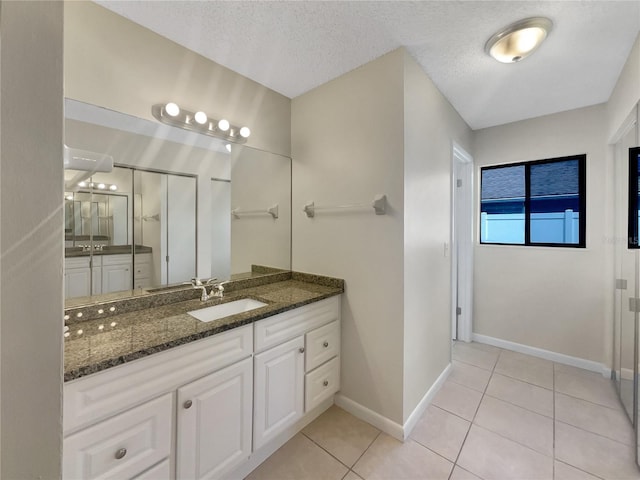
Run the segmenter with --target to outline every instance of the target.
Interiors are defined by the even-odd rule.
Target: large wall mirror
[[[109,171],[65,170],[65,294],[67,306],[141,294],[161,288],[180,286],[194,277],[228,279],[258,274],[253,267],[257,265],[290,270],[291,252],[291,158],[186,131],[73,100],[65,99],[65,143],[69,147],[113,158],[113,167]]]

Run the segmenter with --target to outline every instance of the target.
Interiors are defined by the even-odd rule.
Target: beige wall
[[[450,361],[451,329],[451,257],[445,255],[445,245],[450,243],[450,213],[452,150],[453,141],[469,152],[473,141],[471,130],[416,62],[405,51],[404,144],[404,398],[404,422]]]
[[[397,423],[403,420],[403,220],[403,193],[404,51],[397,50],[294,99],[292,105],[293,204],[293,269],[344,278],[347,284],[342,306],[342,394],[361,405]],[[388,212],[383,216],[374,215],[373,209],[338,212],[318,212],[315,218],[307,218],[301,209],[306,202],[313,201],[318,205],[337,205],[372,201],[376,194],[387,194]]]
[[[610,174],[606,145],[606,113],[604,104],[481,130],[475,132],[474,155],[477,167],[587,153],[587,228],[585,249],[571,248],[476,245],[474,253],[474,333],[480,334],[597,362],[609,363],[602,336],[610,335],[611,313],[605,306],[610,303],[611,281],[609,258],[611,246],[607,239],[610,234],[607,211]],[[477,193],[475,211],[479,211]]]
[[[151,108],[153,104],[174,101],[190,110],[202,109],[215,119],[226,118],[233,124],[250,126],[252,133],[247,145],[286,155],[290,155],[290,99],[209,60],[91,2],[90,1],[66,2],[64,40],[65,96],[143,118],[152,119]]]
[[[607,104],[607,143],[615,143],[614,137],[627,117],[632,113],[634,107],[640,100],[640,33],[638,36]]]
[[[61,431],[63,277],[62,273],[63,249],[63,176],[62,153],[63,113],[62,92],[63,2],[1,2],[0,7],[1,46],[0,121],[2,126],[0,146],[0,217],[2,225],[0,239],[0,353],[0,444],[0,476],[4,479],[52,479],[61,477]]]

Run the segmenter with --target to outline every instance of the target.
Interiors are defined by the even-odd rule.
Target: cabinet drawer
[[[134,270],[135,275],[141,277],[148,277],[150,276],[151,266],[149,263],[139,263],[136,258],[136,260]]]
[[[306,334],[305,343],[305,371],[309,372],[335,356],[339,354],[340,340],[340,329],[339,322],[335,321],[329,324],[314,330]]]
[[[64,265],[66,269],[73,268],[90,267],[90,258],[87,254],[87,256],[77,257],[71,257],[65,258]],[[100,258],[94,258],[94,265],[96,262],[100,264]]]
[[[171,476],[170,463],[168,458],[157,465],[151,468],[140,475],[135,477],[134,480],[170,480]]]
[[[305,375],[305,413],[318,406],[321,402],[330,397],[340,389],[340,366],[339,357],[335,357],[325,364],[319,367],[315,370]]]
[[[255,322],[255,352],[260,351],[301,335],[308,331],[334,321],[338,319],[340,314],[340,297],[336,296],[295,309]]]
[[[64,442],[63,467],[63,478],[87,480],[94,479],[120,479],[134,477],[169,456],[171,448],[172,414],[173,394],[167,394],[161,397],[77,433],[66,438]]]
[[[250,356],[252,352],[252,325],[248,325],[162,352],[70,382],[64,383],[64,403],[63,430],[66,435],[83,427],[164,393],[175,389],[184,383],[185,379],[194,379],[220,369],[237,361]]]
[[[107,265],[111,265],[130,264],[132,260],[132,254],[116,254],[114,255],[102,255],[102,264],[103,266]]]

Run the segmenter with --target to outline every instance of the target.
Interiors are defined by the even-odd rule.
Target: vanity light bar
[[[226,119],[216,120],[209,118],[206,113],[202,111],[192,112],[184,109],[173,103],[168,103],[164,104],[157,104],[152,106],[152,113],[155,118],[163,123],[188,130],[238,143],[244,143],[251,134],[250,129],[245,126],[241,127],[230,124]]]

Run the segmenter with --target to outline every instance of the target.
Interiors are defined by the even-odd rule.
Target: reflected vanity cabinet
[[[150,286],[151,256],[150,252],[135,255],[135,274],[132,278],[132,258],[131,254],[95,255],[91,258],[87,256],[65,258],[64,274],[65,278],[65,298],[72,298],[130,290],[134,288],[146,288]]]
[[[224,478],[248,466],[255,467],[266,451],[273,451],[329,405],[333,394],[339,390],[340,316],[340,296],[335,296],[237,328],[65,383],[64,388],[64,417],[63,478],[84,480],[102,478],[133,479],[211,479]],[[249,461],[262,446],[264,450],[255,455],[254,464]]]

